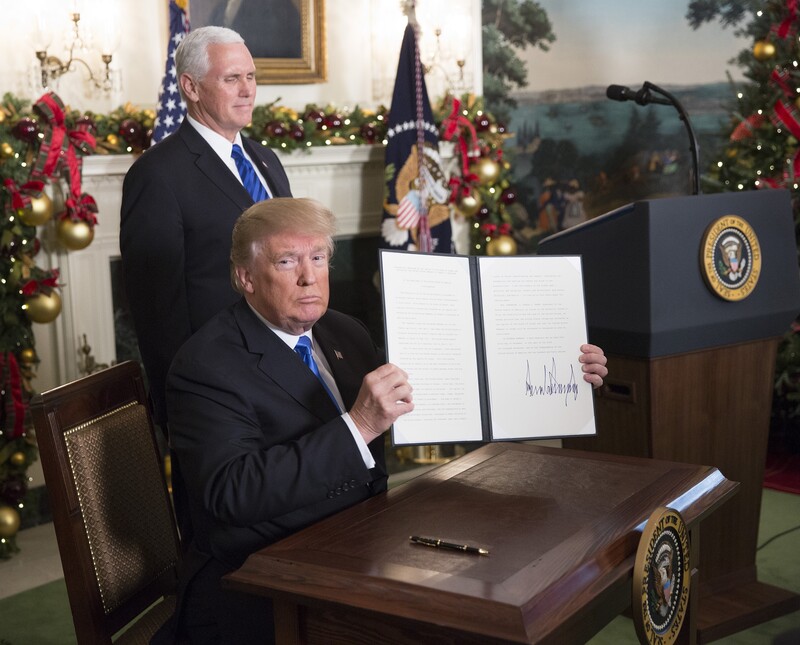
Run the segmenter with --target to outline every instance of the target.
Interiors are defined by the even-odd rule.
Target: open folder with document
[[[477,257],[381,250],[380,259],[387,360],[408,372],[416,409],[396,420],[392,430],[393,445],[413,445],[437,443],[532,439],[595,434],[592,386],[581,378],[580,345],[587,341],[581,262],[578,256]]]

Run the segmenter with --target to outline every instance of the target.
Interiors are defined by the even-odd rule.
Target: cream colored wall
[[[43,10],[53,19],[59,16],[61,35],[70,29],[69,13],[75,5],[81,10],[81,23],[89,25],[93,16],[107,15],[109,23],[120,28],[120,44],[111,66],[121,72],[122,86],[110,95],[91,95],[86,92],[85,73],[82,69],[64,76],[53,88],[71,107],[105,113],[127,102],[143,108],[155,106],[165,61],[168,24],[167,0],[29,0],[24,13],[10,0],[0,0],[3,15],[11,17],[0,43],[0,89],[34,101],[42,93],[37,81],[34,39],[37,15]],[[373,107],[383,102],[388,105],[405,20],[400,12],[400,0],[325,0],[328,65],[328,81],[316,84],[259,86],[256,103],[268,103],[280,97],[280,103],[298,109],[309,103]],[[422,28],[421,47],[430,52],[434,41],[432,22],[449,21],[443,28],[443,36],[452,35],[454,29],[464,33],[459,39],[465,50],[470,90],[481,93],[480,0],[418,0],[418,12]],[[445,88],[438,78],[428,80],[430,97],[439,97]],[[59,35],[49,50],[60,55],[59,45],[65,39]],[[383,89],[383,95],[376,94],[376,89]],[[99,58],[93,60],[99,67]]]

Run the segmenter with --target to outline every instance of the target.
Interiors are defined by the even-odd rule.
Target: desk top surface
[[[253,554],[241,568],[227,577],[226,585],[277,598],[283,595],[310,604],[334,604],[429,623],[509,641],[533,642],[562,634],[603,594],[619,598],[621,587],[629,583],[640,532],[654,508],[666,505],[679,511],[690,528],[735,492],[737,486],[711,467],[582,452],[511,443],[492,443]],[[411,534],[489,549],[489,557],[411,544]],[[615,616],[624,606],[610,608]]]

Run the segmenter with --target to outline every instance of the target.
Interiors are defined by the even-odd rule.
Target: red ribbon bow
[[[13,179],[7,178],[2,182],[5,188],[11,197],[10,204],[11,208],[17,211],[26,210],[31,207],[31,197],[35,197],[40,195],[44,188],[44,182],[36,180],[29,181],[19,187]]]
[[[85,221],[89,226],[93,226],[97,224],[97,219],[96,214],[98,211],[97,205],[93,197],[87,193],[83,193],[80,197],[76,198],[73,195],[65,200],[65,204],[66,210],[60,215],[60,219],[70,219],[74,221]]]
[[[789,72],[784,69],[773,69],[770,75],[770,81],[782,89],[786,98],[791,98],[794,96],[794,92],[789,83],[791,76]]]
[[[5,410],[12,439],[23,435],[25,428],[25,417],[27,406],[23,399],[19,365],[13,353],[7,352],[0,355],[0,390],[7,390],[10,394],[10,400],[5,405]]]
[[[21,291],[25,297],[29,297],[41,292],[48,293],[50,289],[58,287],[59,269],[53,269],[48,277],[41,279],[31,279],[22,286]]]
[[[773,121],[777,126],[784,125],[796,139],[800,140],[800,122],[795,108],[785,101],[777,100],[773,108]],[[800,150],[798,150],[793,157],[791,165],[792,171],[791,177],[784,173],[784,179],[788,181],[792,180],[796,177],[800,176]]]
[[[794,97],[794,92],[789,83],[791,76],[786,70],[775,69],[771,72],[770,81],[782,90],[785,98],[776,100],[770,119],[776,127],[785,127],[796,139],[800,140],[800,119],[792,101]],[[784,171],[783,176],[784,183],[800,176],[800,148],[794,155],[791,164],[791,176],[788,171]],[[779,187],[779,182],[766,178],[762,178],[761,183],[771,187]]]
[[[49,134],[41,144],[39,154],[32,173],[34,176],[57,177],[65,163],[67,168],[67,179],[72,197],[77,202],[84,198],[81,189],[82,173],[82,157],[77,153],[89,154],[95,150],[96,141],[90,133],[88,124],[80,125],[77,130],[67,131],[65,124],[65,110],[61,99],[54,93],[50,92],[42,96],[34,105],[34,109],[49,126]]]
[[[781,38],[784,39],[791,33],[793,24],[797,18],[797,0],[788,0],[787,7],[789,14],[782,22],[777,31],[777,35]]]
[[[454,202],[461,196],[465,196],[471,192],[471,186],[478,182],[478,177],[469,170],[469,157],[479,155],[479,149],[476,131],[472,123],[461,114],[461,103],[456,97],[452,97],[452,108],[450,114],[444,120],[442,125],[443,129],[442,138],[448,141],[456,137],[456,143],[458,147],[462,164],[462,170],[461,177],[451,177],[449,184],[451,189],[450,201]],[[471,145],[468,150],[468,144],[462,133],[462,125],[469,131],[471,139]]]

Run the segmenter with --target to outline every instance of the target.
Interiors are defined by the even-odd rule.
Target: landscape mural
[[[492,96],[499,86],[489,73],[486,87],[487,105],[495,107],[513,135],[505,144],[518,197],[515,209],[516,227],[528,241],[529,250],[534,250],[539,238],[636,200],[692,193],[690,136],[676,109],[669,105],[639,105],[633,101],[618,102],[606,98],[607,85],[620,84],[636,92],[646,79],[676,97],[688,115],[699,147],[701,177],[725,144],[724,130],[730,121],[740,72],[732,60],[747,43],[730,29],[711,22],[693,30],[688,19],[688,0],[664,0],[656,4],[617,0],[597,6],[576,0],[542,0],[515,3],[529,10],[514,17],[518,26],[522,15],[531,23],[525,35],[516,34],[516,43],[527,41],[527,46],[513,49],[526,74],[524,86],[505,79],[508,90],[499,100]],[[507,2],[483,0],[485,66],[493,61],[486,51],[494,46],[492,28],[515,30],[496,17],[509,9]]]

